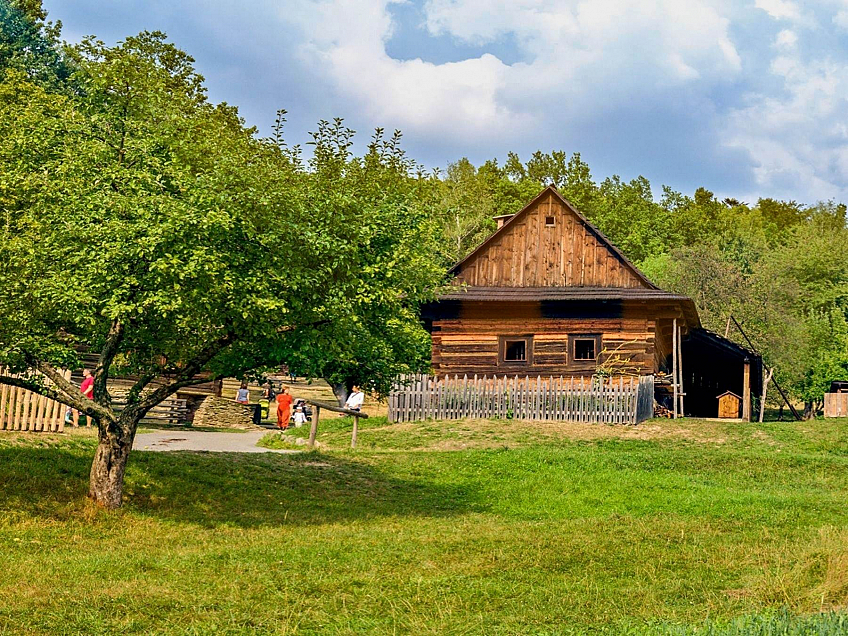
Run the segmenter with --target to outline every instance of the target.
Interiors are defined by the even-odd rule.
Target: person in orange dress
[[[293,400],[292,396],[288,392],[287,386],[283,386],[280,393],[276,396],[277,408],[277,425],[280,430],[286,430],[289,425],[291,414],[291,408]]]

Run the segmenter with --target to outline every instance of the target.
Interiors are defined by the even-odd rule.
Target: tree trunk
[[[805,401],[804,406],[804,410],[803,419],[808,420],[812,419],[814,414],[813,405],[813,401]]]
[[[89,497],[98,504],[108,509],[118,509],[122,504],[122,499],[125,470],[130,451],[132,447],[133,435],[124,427],[115,425],[114,430],[107,430],[106,425],[100,424],[99,443],[92,466],[90,474],[90,486]]]
[[[340,407],[343,407],[346,402],[349,395],[349,390],[347,385],[345,382],[337,383],[331,383],[328,381],[338,402]]]

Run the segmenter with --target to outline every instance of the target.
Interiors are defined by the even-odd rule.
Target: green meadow
[[[362,421],[357,449],[351,452],[349,419],[322,420],[316,452],[294,454],[132,453],[127,474],[124,509],[114,514],[97,509],[85,497],[95,438],[90,434],[0,434],[0,633],[383,633],[836,634],[848,632],[848,420],[756,424],[655,420],[636,427],[477,421],[390,425],[382,417]],[[269,433],[263,445],[289,448],[306,428],[284,435]]]

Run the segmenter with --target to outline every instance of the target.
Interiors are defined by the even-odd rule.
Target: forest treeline
[[[246,346],[227,348],[239,364],[284,361],[301,373],[328,379],[342,395],[352,383],[385,392],[395,374],[425,369],[429,358],[428,338],[415,319],[413,303],[435,296],[447,270],[496,228],[493,216],[515,213],[552,183],[660,287],[693,297],[705,327],[723,334],[730,314],[742,324],[782,385],[813,412],[831,379],[848,379],[848,231],[843,203],[720,199],[704,187],[689,195],[664,187],[656,194],[647,179],[595,178],[580,153],[538,152],[523,160],[515,152],[477,166],[462,158],[439,171],[425,170],[403,152],[399,133],[387,138],[378,130],[362,156],[355,155],[353,133],[340,120],[319,123],[307,152],[285,145],[282,116],[267,140],[245,124],[232,106],[209,104],[192,59],[157,33],[142,34],[111,47],[92,39],[71,47],[59,43],[59,24],[49,24],[39,0],[0,0],[0,117],[5,128],[0,144],[0,211],[4,213],[5,261],[20,269],[0,278],[0,358],[22,361],[21,334],[34,334],[35,314],[20,311],[24,295],[42,312],[33,348],[58,359],[68,353],[72,335],[88,340],[107,338],[110,315],[151,316],[149,339],[117,359],[138,369],[161,356],[166,325],[173,330],[173,356],[184,356],[193,324],[230,322],[244,329]],[[49,246],[87,286],[62,296],[62,268],[47,272],[43,256]],[[311,328],[265,331],[269,310]],[[208,302],[213,283],[221,294],[247,293],[240,307]],[[230,276],[243,278],[241,285],[209,276],[215,263]],[[127,280],[147,285],[143,303]],[[115,252],[120,244],[138,252],[138,258]],[[231,313],[211,322],[210,308]],[[264,258],[269,262],[265,275],[254,272]],[[149,359],[132,359],[141,350],[151,354]],[[733,328],[728,336],[746,344]],[[110,265],[85,268],[85,261]],[[277,248],[285,258],[267,255]]]

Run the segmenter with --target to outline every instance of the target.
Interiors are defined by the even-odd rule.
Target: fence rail
[[[423,375],[400,377],[389,397],[389,420],[395,422],[404,422],[437,419],[487,418],[496,419],[555,420],[602,423],[635,424],[653,416],[654,386],[653,376],[608,378],[520,377],[457,376],[440,378]]]
[[[55,432],[62,432],[64,428],[65,407],[60,403],[38,394],[19,387],[0,385],[0,430]],[[71,371],[64,371],[64,378],[70,382]],[[5,375],[4,370],[0,367],[0,374]],[[53,384],[45,378],[45,382],[49,385]]]

